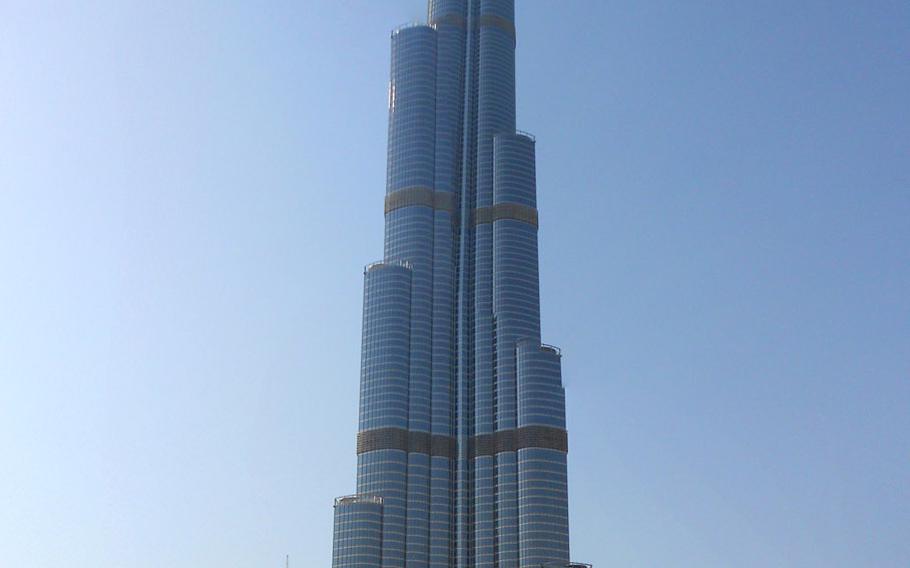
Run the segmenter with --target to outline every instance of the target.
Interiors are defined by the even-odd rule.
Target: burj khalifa
[[[406,26],[392,31],[385,217],[384,259],[365,266],[364,283],[356,494],[335,499],[333,568],[440,568],[572,566],[570,562],[567,481],[567,437],[560,349],[541,343],[538,249],[538,219],[534,136],[516,130],[514,0],[429,0],[427,24]]]

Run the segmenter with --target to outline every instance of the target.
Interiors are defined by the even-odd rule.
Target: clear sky
[[[259,568],[330,564],[333,497],[353,491],[363,265],[381,256],[390,28],[424,17],[425,1],[161,2],[0,1],[0,567]],[[573,557],[606,568],[910,567],[910,5],[905,1],[518,1],[518,125],[537,135],[544,341],[563,347],[569,418]]]

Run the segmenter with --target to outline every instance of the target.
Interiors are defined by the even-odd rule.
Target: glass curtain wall
[[[385,220],[384,259],[365,268],[357,485],[357,495],[336,500],[333,566],[517,568],[545,564],[566,566],[569,559],[565,410],[558,349],[541,345],[535,152],[535,138],[515,130],[515,0],[429,0],[427,25],[410,25],[392,31]]]

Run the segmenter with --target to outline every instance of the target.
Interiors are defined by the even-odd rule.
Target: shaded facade
[[[569,559],[565,402],[558,349],[541,344],[535,158],[535,138],[515,130],[515,0],[430,0],[427,25],[406,26],[392,32],[387,177],[386,181],[384,259],[365,268],[356,496],[336,500],[333,567],[486,567],[567,566]]]

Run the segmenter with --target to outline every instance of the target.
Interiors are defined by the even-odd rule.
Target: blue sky
[[[0,4],[0,566],[255,567],[329,565],[332,497],[353,491],[362,265],[381,257],[389,29],[424,16],[423,0],[241,3],[205,2],[33,2]],[[901,1],[839,2],[548,2],[518,1],[518,125],[537,135],[544,341],[563,347],[569,413],[572,550],[578,560],[619,567],[906,567],[910,562],[910,107],[910,4]]]

